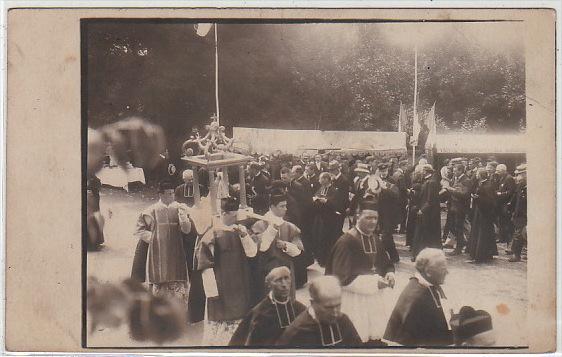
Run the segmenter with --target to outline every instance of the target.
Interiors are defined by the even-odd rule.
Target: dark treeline
[[[414,85],[414,43],[418,44],[419,95],[418,109],[423,115],[435,102],[439,131],[464,130],[515,131],[525,128],[525,66],[523,45],[509,36],[497,36],[496,27],[474,32],[474,26],[489,26],[484,24],[426,25],[434,31],[415,41],[419,27],[409,33],[406,25],[356,24],[219,24],[219,80],[221,124],[227,126],[337,130],[396,130],[400,102],[405,103],[411,122]],[[88,123],[94,127],[131,115],[140,115],[161,124],[167,132],[172,152],[186,138],[191,127],[205,125],[215,110],[214,85],[214,36],[212,31],[205,37],[197,37],[192,23],[106,23],[89,23],[87,30],[87,67]],[[488,41],[486,34],[494,31],[495,44]]]

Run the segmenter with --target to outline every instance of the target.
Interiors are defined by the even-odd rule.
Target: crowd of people
[[[149,282],[153,295],[172,297],[185,305],[190,323],[205,321],[203,346],[377,346],[393,343],[410,346],[438,346],[456,344],[490,345],[491,318],[488,313],[467,307],[452,316],[447,316],[446,299],[441,287],[447,273],[447,264],[443,248],[451,247],[450,255],[468,253],[472,262],[486,262],[498,253],[496,240],[511,244],[512,262],[521,260],[521,251],[526,242],[526,164],[518,165],[514,177],[508,174],[506,166],[491,158],[487,160],[459,158],[448,161],[437,171],[422,156],[415,165],[399,157],[317,155],[312,158],[276,154],[258,157],[247,166],[246,202],[259,216],[241,217],[238,170],[217,176],[221,215],[216,223],[199,233],[190,207],[194,202],[194,167],[183,170],[181,186],[174,183],[172,174],[159,184],[159,201],[142,212],[138,218],[135,235],[138,239],[131,276],[134,281]],[[401,261],[394,240],[395,233],[404,233],[417,270],[392,310],[385,308],[382,298],[385,289],[395,287],[395,265]],[[326,276],[307,282],[307,269],[316,262],[324,269]],[[308,283],[310,307],[296,301],[296,290]],[[203,169],[198,169],[199,191],[204,196],[210,191]],[[441,228],[441,207],[446,206],[446,223]]]

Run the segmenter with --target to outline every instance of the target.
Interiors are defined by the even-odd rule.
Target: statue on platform
[[[207,131],[206,136],[200,137],[198,131],[197,131],[196,135],[191,135],[189,139],[182,145],[182,150],[185,156],[190,156],[188,150],[189,149],[193,150],[191,145],[196,144],[201,154],[208,158],[214,153],[225,152],[232,152],[233,150],[234,139],[226,137],[225,132],[225,127],[219,125],[217,117],[214,114],[211,118],[211,124],[204,126]]]

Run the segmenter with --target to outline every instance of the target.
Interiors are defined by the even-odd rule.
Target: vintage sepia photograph
[[[148,18],[91,18],[80,19],[82,124],[83,266],[83,348],[336,349],[442,348],[446,349],[507,348],[514,353],[529,346],[527,256],[527,112],[525,27],[523,21],[419,21]]]

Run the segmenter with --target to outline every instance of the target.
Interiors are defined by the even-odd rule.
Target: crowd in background
[[[277,152],[269,156],[256,154],[245,170],[207,172],[203,168],[186,167],[181,173],[183,184],[178,183],[178,169],[161,154],[158,200],[139,214],[134,231],[137,242],[130,280],[120,289],[93,282],[88,291],[88,309],[96,315],[93,325],[122,320],[111,307],[110,299],[126,309],[133,338],[161,342],[176,338],[186,324],[176,317],[184,312],[189,323],[205,321],[203,346],[380,346],[390,343],[411,346],[471,345],[484,346],[494,345],[491,318],[487,312],[466,306],[456,313],[446,308],[447,300],[441,287],[448,272],[443,248],[452,248],[450,255],[468,254],[471,262],[487,262],[498,254],[497,243],[511,243],[512,262],[520,261],[522,249],[526,242],[526,164],[518,165],[513,176],[494,158],[454,158],[436,171],[423,155],[414,164],[404,157],[362,154],[320,153],[312,157],[285,155]],[[392,310],[384,304],[384,290],[395,286],[395,265],[401,261],[394,240],[396,232],[405,234],[416,269]],[[89,246],[99,246],[103,241],[103,224],[99,225],[99,183],[94,174],[99,162],[88,162],[87,217]],[[220,203],[219,219],[202,232],[192,209],[198,192],[209,197],[209,180],[213,180],[212,192]],[[306,306],[296,300],[296,290],[307,283],[307,268],[316,263],[325,269],[325,276],[308,282],[310,305]],[[240,203],[246,201],[257,215],[240,217]],[[447,213],[442,227],[442,207]],[[245,190],[241,190],[239,182],[246,182]],[[138,283],[148,283],[149,291]],[[240,181],[239,173],[248,174]],[[246,191],[245,201],[239,196]]]

